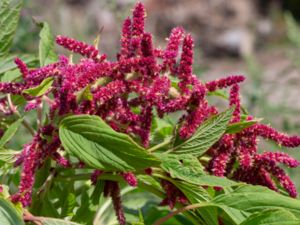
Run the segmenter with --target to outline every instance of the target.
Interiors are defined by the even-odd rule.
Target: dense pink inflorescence
[[[100,62],[106,59],[106,56],[104,55],[99,56],[99,52],[97,48],[91,45],[89,45],[83,42],[78,41],[68,37],[59,35],[59,36],[56,37],[56,43],[73,52],[81,54],[83,56],[87,56],[85,57],[90,58],[97,62]]]
[[[56,117],[64,116],[72,114],[89,114],[99,116],[116,131],[128,134],[146,148],[151,146],[151,130],[153,123],[153,118],[157,115],[162,118],[169,113],[178,112],[182,114],[178,123],[178,134],[181,139],[191,138],[205,120],[218,113],[217,108],[209,104],[206,97],[208,93],[221,89],[230,88],[229,95],[229,106],[234,108],[231,124],[254,119],[250,116],[243,117],[241,108],[239,84],[246,78],[239,75],[202,83],[193,72],[193,38],[180,27],[174,28],[171,32],[166,49],[156,49],[153,44],[152,35],[144,30],[146,13],[143,4],[139,2],[134,9],[132,18],[127,18],[123,24],[121,43],[121,48],[116,61],[110,61],[93,46],[64,36],[57,36],[56,42],[60,45],[73,52],[78,53],[85,57],[76,63],[71,63],[67,56],[60,56],[57,62],[35,69],[30,69],[18,57],[15,61],[24,79],[20,82],[0,82],[0,92],[15,95],[21,95],[28,100],[25,111],[36,110],[44,102],[50,106],[48,124],[40,128],[30,143],[24,145],[23,149],[16,159],[15,166],[22,166],[21,179],[18,192],[11,197],[14,202],[21,202],[25,207],[30,204],[36,172],[43,164],[47,158],[51,158],[61,167],[82,168],[86,166],[81,162],[74,164],[60,154],[64,150],[59,139]],[[276,192],[281,185],[293,198],[297,194],[294,184],[288,176],[277,164],[282,164],[293,168],[299,166],[299,162],[282,152],[269,152],[259,153],[258,144],[258,138],[262,138],[272,140],[281,146],[290,147],[298,147],[300,143],[300,138],[296,136],[291,136],[281,133],[266,125],[257,123],[234,134],[225,134],[209,149],[208,154],[211,158],[207,166],[207,171],[216,176],[225,176],[240,181],[267,186]],[[121,206],[120,191],[118,183],[113,181],[105,181],[104,196],[111,196],[119,224],[126,224],[123,210]],[[186,204],[187,200],[183,193],[174,185],[170,182],[162,180],[161,185],[167,196],[161,204],[168,205],[173,208],[177,202]],[[53,77],[53,83],[51,87],[43,96],[35,97],[24,94],[23,90],[37,86],[47,77]],[[134,172],[124,172],[116,171],[130,186],[137,186],[137,179]],[[7,115],[13,114],[6,98],[0,100],[0,113]],[[107,172],[95,169],[91,176],[91,181],[95,185],[99,176]],[[144,172],[151,177],[153,170],[149,168]]]

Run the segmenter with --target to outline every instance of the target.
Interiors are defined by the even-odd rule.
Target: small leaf
[[[269,210],[265,210],[261,212],[256,213],[252,215],[246,220],[241,223],[241,225],[290,225],[298,225],[300,224],[300,220],[296,218],[293,214],[286,210],[282,209],[271,209]]]
[[[0,58],[0,74],[2,74],[9,71],[17,68],[17,66],[14,62],[14,59],[17,57],[21,58],[24,63],[31,65],[36,66],[38,60],[37,60],[36,56],[32,55],[24,54],[19,55],[10,55],[3,57]],[[4,79],[2,75],[1,80],[1,82],[11,81],[12,80],[6,77],[4,81],[3,79]]]
[[[133,171],[137,169],[144,169],[153,166],[158,165],[159,161],[155,157],[151,155],[143,148],[136,143],[127,135],[123,133],[116,132],[99,117],[98,116],[80,115],[66,117],[61,123],[59,129],[59,135],[63,145],[67,152],[76,156],[88,165],[101,170]]]
[[[0,140],[0,149],[3,148],[4,145],[14,136],[21,124],[23,120],[23,118],[21,118],[19,119],[10,125],[3,135]]]
[[[172,151],[176,154],[191,154],[197,157],[202,155],[216,142],[217,142],[224,133],[226,129],[227,125],[230,120],[232,115],[233,109],[229,109],[224,112],[212,117],[204,122],[197,130],[193,136],[186,140],[173,147]],[[177,144],[175,140],[175,145]]]
[[[260,119],[253,119],[255,120],[250,120],[234,123],[228,125],[226,129],[226,133],[233,134],[238,133],[244,130],[245,129],[250,127],[260,121],[262,120]]]
[[[98,180],[95,186],[95,188],[91,196],[92,202],[95,205],[99,205],[101,199],[101,195],[103,191],[104,187],[105,181],[101,180]]]
[[[45,79],[41,82],[41,84],[35,87],[24,90],[23,93],[33,96],[37,97],[41,96],[46,93],[51,86],[52,86],[53,82],[53,77],[49,77]]]
[[[18,24],[22,2],[21,0],[1,0],[0,3],[0,53],[0,57],[5,56],[6,56],[10,49],[16,29]]]
[[[51,63],[56,61],[57,59],[57,55],[55,54],[54,47],[54,40],[49,24],[45,22],[43,22],[39,24],[42,28],[39,35],[40,37],[39,50],[39,54],[40,66],[44,66]]]
[[[22,217],[22,216],[12,203],[0,197],[0,224],[3,225],[24,225],[24,223]]]
[[[63,218],[68,216],[72,216],[73,214],[73,210],[75,207],[77,203],[76,201],[76,197],[74,193],[70,192],[68,193],[64,193],[67,195],[63,205],[62,208],[61,213],[61,217]]]
[[[88,85],[76,93],[76,102],[79,103],[84,100],[89,100],[90,102],[93,98],[93,96],[91,92],[91,85]]]
[[[16,156],[20,154],[20,151],[11,150],[7,149],[0,149],[0,161],[2,161],[6,163],[13,164],[16,160]]]

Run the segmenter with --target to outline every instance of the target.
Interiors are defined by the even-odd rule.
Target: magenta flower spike
[[[59,36],[56,37],[56,43],[69,50],[75,53],[78,53],[85,57],[93,59],[96,62],[101,62],[105,60],[107,56],[103,55],[99,55],[99,51],[93,46],[76,40],[68,37],[59,35]]]
[[[27,76],[29,72],[26,64],[19,58],[15,58],[15,63],[18,67],[24,79],[25,77],[26,79],[26,75]]]

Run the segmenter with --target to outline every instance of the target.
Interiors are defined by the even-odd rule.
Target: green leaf
[[[39,51],[39,56],[40,66],[44,66],[51,63],[56,61],[57,60],[57,56],[55,52],[54,45],[54,40],[49,24],[45,22],[43,22],[39,24],[42,28],[39,35],[40,36]]]
[[[239,133],[240,132],[247,128],[248,128],[260,121],[260,119],[256,119],[254,120],[244,121],[230,124],[228,125],[225,132],[231,134]]]
[[[10,82],[14,81],[22,76],[21,75],[21,74],[19,70],[15,69],[16,70],[11,70],[6,72],[1,76],[0,81],[1,82]]]
[[[261,212],[256,213],[252,215],[246,220],[242,223],[240,224],[243,225],[298,225],[300,224],[300,220],[296,218],[293,214],[286,210],[282,209],[273,209],[269,210],[265,210]]]
[[[0,149],[3,148],[4,145],[14,136],[21,124],[23,120],[23,118],[21,118],[19,119],[10,125],[3,135],[0,140]]]
[[[24,90],[23,93],[33,96],[37,97],[41,96],[46,93],[51,86],[52,86],[53,82],[53,77],[49,77],[45,79],[41,82],[41,84],[35,87]]]
[[[67,195],[62,207],[61,216],[63,218],[68,216],[72,216],[73,214],[73,210],[75,207],[77,203],[76,201],[76,197],[74,193],[70,192],[66,193],[65,194]]]
[[[81,225],[78,223],[73,222],[60,219],[53,218],[43,217],[38,217],[40,221],[41,221],[43,225]]]
[[[16,156],[21,153],[20,152],[20,151],[11,150],[7,149],[0,149],[0,161],[4,161],[3,162],[11,164],[15,162],[16,160]]]
[[[300,200],[284,196],[265,187],[259,186],[247,185],[243,185],[234,190],[233,192],[220,195],[213,199],[212,203],[225,206],[229,208],[238,210],[247,213],[254,213],[262,211],[262,210],[284,208],[282,209],[288,210],[292,213],[300,220]]]
[[[211,198],[211,197],[206,190],[202,187],[198,185],[192,184],[184,181],[172,180],[172,183],[182,191],[190,202],[193,203],[197,203],[205,201],[209,201]]]
[[[79,103],[84,100],[89,100],[90,102],[93,98],[93,96],[91,92],[91,85],[88,85],[82,89],[75,94],[76,96],[76,102]]]
[[[103,191],[104,187],[105,181],[101,180],[98,180],[95,186],[95,188],[93,192],[91,197],[92,201],[93,204],[95,205],[99,205],[101,199],[101,195]]]
[[[162,163],[161,166],[165,171],[169,173],[172,178],[176,178],[193,184],[204,186],[212,186],[225,187],[237,185],[237,183],[228,179],[209,175],[205,174],[204,170],[197,158],[192,155],[187,155],[157,154],[157,157],[161,159]]]
[[[226,129],[227,125],[230,120],[232,115],[233,109],[229,109],[224,112],[212,117],[204,122],[197,130],[193,136],[179,144],[173,147],[172,151],[176,154],[190,154],[198,157],[202,155],[216,142],[217,142],[224,133]],[[175,145],[177,144],[175,140]]]
[[[157,157],[161,159],[162,163],[161,166],[166,172],[170,173],[171,177],[176,178],[178,178],[184,180],[189,180],[189,178],[192,178],[200,176],[205,174],[203,166],[200,163],[197,158],[191,155],[185,155],[163,154],[157,154]]]
[[[3,225],[24,225],[24,223],[22,219],[22,216],[12,203],[2,198],[0,198],[0,224]]]
[[[5,56],[6,56],[10,49],[16,29],[18,24],[22,2],[21,0],[1,0],[0,3],[0,32],[0,57]]]
[[[296,48],[300,48],[300,39],[299,41],[300,30],[297,22],[293,17],[291,13],[285,13],[285,19],[287,27],[287,35],[289,40]]]
[[[164,119],[158,118],[160,117],[155,117],[152,122],[151,133],[151,138],[150,136],[151,144],[154,145],[159,144],[163,142],[167,139],[170,139],[173,135],[174,131],[174,127],[172,123],[168,120],[166,119],[169,118],[165,116]],[[168,146],[166,146],[165,145],[166,151]],[[162,150],[161,148],[160,150]]]
[[[11,55],[0,58],[0,74],[2,74],[9,71],[17,68],[17,66],[14,62],[14,60],[17,56],[18,57],[25,63],[31,65],[36,65],[37,60],[36,56],[32,55],[24,54],[20,54],[22,55]],[[11,81],[11,79],[5,78],[7,80],[2,80],[3,78],[1,77],[1,82],[10,81]]]
[[[158,165],[159,161],[155,157],[150,155],[147,151],[136,143],[127,135],[123,133],[116,132],[99,117],[98,116],[80,115],[66,117],[61,123],[59,129],[59,135],[63,145],[67,152],[75,155],[88,165],[99,169],[111,171],[133,171],[137,169],[142,169],[153,166]]]

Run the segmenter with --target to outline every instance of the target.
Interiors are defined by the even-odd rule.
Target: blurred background
[[[264,123],[270,123],[276,128],[292,134],[300,134],[300,29],[298,25],[300,18],[300,7],[299,0],[168,0],[144,0],[147,12],[147,30],[153,33],[156,45],[164,47],[166,38],[173,27],[180,25],[193,35],[195,42],[195,63],[194,72],[205,81],[234,74],[244,74],[247,78],[246,82],[242,85],[243,103],[248,109],[250,113],[259,118],[264,118]],[[132,0],[26,0],[15,40],[14,52],[37,52],[39,31],[32,18],[39,21],[47,21],[55,35],[62,34],[91,43],[101,31],[100,50],[108,55],[113,60],[118,49],[122,20],[131,13],[132,7],[136,1]],[[289,172],[297,184],[300,193],[300,169]],[[262,150],[275,150],[279,148],[269,143],[262,143]],[[300,160],[300,149],[287,151]],[[57,48],[58,52],[62,52],[62,48]]]

